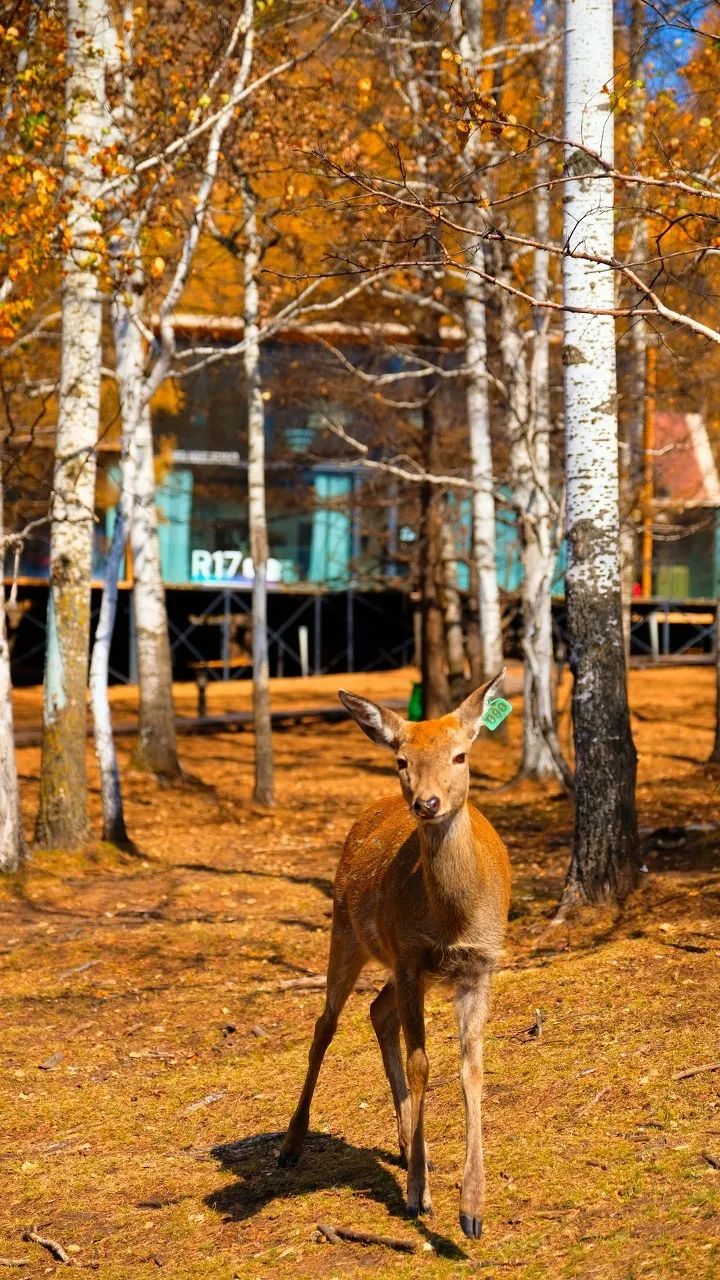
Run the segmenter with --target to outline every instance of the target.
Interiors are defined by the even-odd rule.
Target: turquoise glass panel
[[[504,591],[515,592],[520,589],[523,576],[517,513],[511,508],[498,506],[496,510],[496,564],[499,586]],[[469,589],[469,560],[471,548],[472,513],[470,497],[464,497],[458,500],[454,494],[448,497],[448,516],[454,522],[455,540],[460,559],[457,564],[457,579],[460,590],[465,591]],[[566,565],[566,546],[564,540],[559,549],[553,579],[553,594],[563,594]],[[509,499],[510,489],[500,490]]]
[[[170,584],[190,581],[190,533],[193,479],[190,469],[177,469],[169,473],[164,482],[156,491],[156,502],[158,513],[158,531],[163,579]]]
[[[346,583],[350,575],[351,545],[351,496],[354,478],[349,474],[333,474],[318,472],[314,478],[314,486],[316,506],[313,517],[308,577],[310,581],[336,585]]]
[[[105,517],[105,548],[100,562],[96,565],[94,556],[93,569],[93,576],[104,579],[108,552],[111,544],[116,521],[117,506],[114,505],[106,510]],[[108,478],[117,488],[119,498],[120,484],[120,468],[112,465],[108,470]],[[119,567],[118,576],[120,580],[125,579],[126,569],[125,557],[124,555]]]

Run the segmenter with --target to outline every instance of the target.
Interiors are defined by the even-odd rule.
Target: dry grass
[[[627,910],[551,928],[549,919],[569,853],[571,813],[562,795],[523,783],[507,787],[517,756],[519,716],[514,715],[507,742],[488,740],[475,748],[474,792],[510,847],[516,880],[506,968],[497,976],[487,1051],[486,1128],[488,1195],[485,1238],[478,1246],[465,1240],[456,1222],[463,1138],[453,1021],[441,994],[428,1003],[431,1074],[428,1126],[433,1158],[434,1219],[420,1225],[405,1221],[390,1099],[367,1014],[368,994],[351,999],[321,1076],[307,1151],[296,1171],[275,1168],[276,1139],[294,1104],[321,995],[273,990],[282,979],[324,968],[334,862],[348,822],[379,788],[395,787],[388,761],[351,726],[302,729],[277,736],[279,808],[270,815],[250,806],[251,738],[244,734],[182,740],[185,766],[195,782],[159,790],[140,774],[126,777],[128,818],[138,853],[121,854],[101,845],[73,858],[39,854],[20,877],[0,887],[0,942],[3,1196],[0,1211],[0,1254],[31,1259],[21,1276],[51,1274],[58,1266],[38,1245],[21,1242],[22,1228],[34,1224],[107,1278],[182,1277],[457,1277],[476,1271],[490,1276],[702,1279],[720,1274],[720,1174],[702,1154],[720,1158],[720,1072],[673,1080],[680,1069],[719,1059],[720,857],[716,824],[647,857],[652,871]],[[639,804],[644,830],[681,823],[718,824],[718,777],[702,764],[711,742],[712,675],[709,670],[634,673],[631,686],[640,759]],[[318,1220],[413,1239],[432,1248],[409,1257],[375,1247],[315,1243]],[[355,678],[352,686],[382,697],[407,692],[407,674]],[[38,751],[19,752],[28,822],[34,810]],[[272,1135],[233,1153],[214,1148],[263,1134]],[[22,719],[37,713],[37,693],[22,693]],[[328,683],[298,689],[300,700],[325,697]],[[527,1035],[539,1007],[545,1024],[541,1038]],[[245,698],[237,688],[210,697]],[[97,823],[98,799],[93,769],[93,817]]]

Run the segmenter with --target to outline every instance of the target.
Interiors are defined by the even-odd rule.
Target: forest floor
[[[2,1272],[38,1278],[60,1268],[46,1249],[21,1237],[29,1226],[64,1245],[75,1265],[107,1277],[294,1278],[518,1277],[697,1280],[720,1276],[720,1071],[688,1072],[720,1061],[720,773],[708,768],[714,695],[711,669],[677,668],[631,673],[633,726],[639,753],[639,812],[649,874],[623,912],[588,913],[560,927],[551,923],[571,848],[572,810],[559,789],[512,781],[519,753],[520,698],[504,736],[480,740],[473,752],[473,796],[508,843],[515,875],[505,963],[496,976],[486,1052],[485,1113],[487,1201],[483,1241],[466,1241],[456,1221],[464,1128],[452,1008],[441,991],[427,1002],[431,1079],[426,1127],[432,1152],[433,1219],[406,1220],[390,1098],[369,1019],[367,990],[351,997],[321,1074],[307,1147],[297,1169],[276,1168],[277,1147],[298,1093],[322,993],[286,984],[325,969],[333,871],[347,826],[368,800],[397,787],[391,761],[351,724],[301,726],[276,736],[278,808],[268,813],[251,804],[252,735],[244,732],[180,739],[186,781],[166,788],[125,768],[132,743],[120,742],[132,853],[95,842],[76,856],[38,854],[0,889],[0,1152],[2,1160],[0,1255],[28,1263]],[[318,1222],[404,1238],[417,1246],[415,1253],[317,1239]],[[343,678],[349,687],[378,698],[406,695],[410,672]],[[275,701],[332,701],[339,678],[279,686]],[[18,750],[28,833],[37,803],[38,748]],[[247,685],[211,686],[210,710],[247,706]],[[18,693],[18,721],[37,720],[40,699],[36,690]],[[100,819],[97,775],[89,746],[93,829]],[[119,716],[128,710],[128,691],[114,693]]]

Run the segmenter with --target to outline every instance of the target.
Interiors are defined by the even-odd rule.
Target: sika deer
[[[484,1177],[481,1125],[482,1047],[490,976],[501,951],[508,913],[510,872],[506,849],[491,824],[468,800],[469,779],[468,752],[481,727],[481,720],[505,672],[469,696],[453,714],[414,724],[364,698],[340,690],[342,702],[370,739],[394,750],[403,797],[382,797],[365,809],[348,834],[335,878],[333,915],[325,1008],[316,1024],[306,1079],[280,1154],[281,1165],[298,1161],[308,1129],[310,1106],[322,1061],[336,1029],[338,1018],[362,968],[371,957],[385,965],[392,975],[372,1003],[370,1012],[394,1100],[401,1156],[408,1166],[407,1205],[410,1215],[431,1211],[423,1117],[429,1065],[425,1050],[424,993],[430,982],[443,981],[454,989],[461,1053],[461,1075],[466,1117],[466,1157],[460,1195],[460,1224],[467,1237],[479,1238],[482,1228]],[[400,1050],[400,1028],[405,1039],[407,1078]]]

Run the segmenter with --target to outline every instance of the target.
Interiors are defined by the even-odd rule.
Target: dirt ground
[[[452,1008],[441,992],[428,1000],[431,1077],[427,1123],[433,1162],[433,1219],[405,1220],[390,1097],[369,1019],[367,990],[352,996],[321,1074],[305,1156],[293,1171],[275,1167],[280,1135],[294,1106],[322,993],[283,984],[324,971],[334,867],[347,826],[368,800],[397,786],[390,761],[350,724],[298,727],[276,736],[278,808],[264,813],[250,804],[252,735],[245,732],[181,739],[186,782],[167,788],[125,771],[127,818],[137,850],[122,854],[96,842],[77,856],[37,854],[22,874],[0,886],[0,1150],[3,1160],[0,1254],[28,1265],[7,1275],[43,1276],[60,1268],[44,1248],[21,1237],[28,1226],[63,1244],[74,1264],[107,1277],[297,1278],[503,1276],[691,1280],[720,1276],[720,1071],[677,1074],[720,1061],[720,774],[703,765],[711,746],[713,683],[710,669],[681,668],[632,673],[633,726],[639,751],[639,811],[649,873],[624,912],[590,914],[565,926],[550,924],[572,842],[570,806],[558,789],[512,782],[519,754],[520,698],[504,739],[487,736],[473,750],[473,795],[508,843],[514,870],[512,917],[504,968],[496,975],[486,1054],[485,1135],[488,1188],[484,1238],[477,1244],[464,1239],[456,1219],[464,1124]],[[416,1254],[317,1239],[317,1222],[400,1237],[417,1245]],[[346,677],[346,685],[375,697],[406,695],[411,673]],[[281,683],[275,702],[329,701],[341,679]],[[39,751],[23,747],[19,760],[29,833],[36,808]],[[248,687],[210,688],[210,710],[246,707]],[[38,718],[38,691],[20,691],[16,710],[21,724]],[[91,758],[92,816],[98,830],[98,778]],[[130,693],[115,692],[118,715],[128,714]],[[193,690],[180,690],[181,711],[193,711]],[[121,740],[123,765],[132,744]]]

